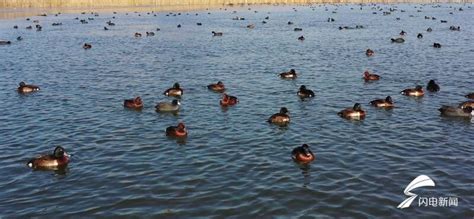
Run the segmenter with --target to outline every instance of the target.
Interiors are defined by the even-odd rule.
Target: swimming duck
[[[146,32],[146,36],[148,37],[151,36],[155,36],[155,33],[153,32]]]
[[[433,46],[435,48],[441,48],[441,44],[439,43],[434,43]]]
[[[155,108],[157,112],[178,112],[180,108],[180,101],[175,99],[171,103],[167,102],[161,102],[156,105]]]
[[[311,90],[307,89],[305,85],[301,85],[298,92],[297,91],[297,95],[301,98],[311,98],[315,96],[314,92]]]
[[[298,40],[303,41],[305,40],[305,37],[304,36],[300,36],[299,38],[298,36]]]
[[[198,26],[202,26],[202,23],[198,22],[197,25]]]
[[[142,97],[137,97],[133,99],[128,99],[124,100],[124,107],[134,109],[138,109],[138,110],[143,108],[144,104],[143,106],[143,102],[141,98]]]
[[[402,43],[406,41],[402,38],[397,38],[395,39],[391,38],[392,43]]]
[[[407,33],[406,32],[402,30],[399,35],[403,36]]]
[[[420,33],[418,33],[417,38],[419,39],[423,38],[423,35]]]
[[[64,167],[69,163],[70,159],[70,155],[68,155],[63,147],[59,146],[58,146],[54,149],[53,154],[46,155],[42,155],[38,157],[34,158],[27,162],[27,166],[34,169],[53,169],[61,167]]]
[[[288,114],[289,112],[287,108],[286,107],[282,107],[280,110],[280,112],[272,115],[267,121],[270,123],[271,123],[282,126],[288,125],[290,121],[290,118]]]
[[[429,27],[429,29],[428,27],[426,31],[428,32],[432,32],[432,28]]]
[[[406,89],[402,91],[401,90],[401,94],[406,95],[404,96],[409,96],[420,97],[424,95],[424,92],[422,86],[418,85],[414,88]]]
[[[474,112],[472,107],[461,108],[457,107],[449,106],[442,106],[442,107],[438,109],[441,113],[442,116],[455,117],[463,117],[470,118],[474,116]]]
[[[474,101],[465,101],[459,104],[459,108],[464,108],[462,109],[469,107],[474,108]]]
[[[255,28],[255,25],[254,24],[250,24],[246,26],[248,27],[247,28],[251,29]]]
[[[222,32],[218,32],[212,31],[211,34],[212,32],[213,36],[223,36],[223,33]]]
[[[369,57],[373,55],[374,55],[374,51],[370,49],[367,49],[366,51],[366,55]]]
[[[392,99],[390,96],[388,96],[384,99],[377,99],[370,102],[371,105],[376,107],[385,108],[393,108],[394,106]]]
[[[91,44],[86,43],[83,45],[83,49],[91,49],[92,48]]]
[[[474,93],[470,93],[464,96],[467,98],[470,99],[474,99]]]
[[[440,86],[437,84],[436,84],[434,80],[430,80],[427,85],[427,90],[431,92],[438,92],[440,90]]]
[[[179,24],[178,23],[177,28],[181,28],[181,24]]]
[[[289,20],[287,24],[290,25],[292,25],[294,23],[290,21]]]
[[[17,41],[20,41],[24,39],[20,36],[18,36],[17,39]]]
[[[223,82],[219,81],[215,84],[211,84],[207,86],[208,89],[216,92],[223,92],[225,91],[225,87]]]
[[[303,144],[302,146],[294,148],[292,152],[292,159],[296,162],[306,164],[312,162],[315,158],[314,154],[313,153],[309,148],[310,147],[306,144]]]
[[[104,26],[104,30],[110,30],[108,28]]]
[[[176,137],[180,138],[187,137],[188,132],[187,131],[185,126],[184,123],[180,122],[177,126],[169,126],[166,130],[166,135],[172,137]]]
[[[357,103],[351,108],[347,108],[339,112],[338,115],[343,118],[348,119],[356,120],[360,120],[364,119],[366,114],[365,111],[363,111],[360,104],[358,103]]]
[[[294,28],[294,31],[299,32],[297,31],[302,31],[304,29],[300,28]]]
[[[297,78],[297,75],[294,69],[290,69],[290,70],[291,71],[287,72],[280,73],[280,77],[284,79],[293,79]]]
[[[0,45],[7,45],[11,44],[11,41],[1,40],[0,41]]]
[[[231,106],[232,106],[238,103],[239,102],[237,97],[228,95],[225,93],[224,92],[222,99],[220,101],[220,105],[224,107]]]
[[[375,81],[380,79],[380,76],[376,74],[372,74],[368,71],[366,71],[365,70],[364,75],[363,77],[366,82],[369,81]]]
[[[180,87],[180,84],[179,83],[175,83],[172,88],[167,89],[163,94],[167,96],[180,97],[183,95],[183,91]]]
[[[38,91],[41,89],[38,86],[34,85],[29,85],[24,82],[20,82],[19,84],[18,91],[20,93],[28,93]]]
[[[136,37],[142,37],[142,34],[137,32],[133,35]]]

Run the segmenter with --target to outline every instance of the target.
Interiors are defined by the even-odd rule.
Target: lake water
[[[99,18],[89,14],[64,14],[57,16],[22,18],[0,20],[0,39],[12,40],[12,45],[0,46],[0,165],[0,217],[153,216],[161,218],[218,217],[254,218],[259,217],[302,217],[331,218],[336,217],[377,218],[382,217],[473,218],[474,124],[469,120],[443,118],[437,110],[442,104],[453,105],[465,100],[464,95],[474,91],[474,26],[472,5],[403,5],[380,5],[381,10],[367,5],[360,10],[358,5],[324,6],[271,6],[233,7],[226,10],[194,11],[175,16],[162,12],[155,15],[143,13],[100,13]],[[437,186],[415,189],[414,193],[424,197],[457,197],[459,206],[443,207],[423,207],[415,200],[410,208],[401,210],[396,207],[407,197],[402,191],[417,175],[428,175]],[[33,171],[26,166],[27,161],[38,154],[51,153],[56,145],[61,145],[74,156],[65,172]],[[183,88],[182,109],[177,116],[155,113],[154,106],[159,102],[172,100],[161,93],[178,81]],[[420,84],[425,86],[430,79],[435,79],[441,87],[441,92],[415,99],[399,95],[401,90]],[[225,83],[228,93],[239,98],[240,104],[225,110],[219,106],[220,95],[207,90],[206,86],[219,80]],[[317,159],[307,167],[299,166],[291,160],[292,148],[308,143]],[[367,115],[365,121],[353,122],[338,117],[337,112],[360,102]],[[265,121],[282,106],[289,108],[292,121],[286,129],[271,125]],[[184,143],[165,136],[165,128],[182,121],[187,125],[190,134]],[[368,102],[391,95],[397,107],[389,111],[372,108]],[[123,109],[123,100],[140,95],[146,107],[140,112]],[[20,81],[39,85],[42,91],[29,95],[20,95],[15,91]],[[316,98],[303,102],[295,95],[301,84],[316,92]],[[381,75],[381,81],[365,84],[361,74],[367,69]],[[295,68],[300,77],[293,81],[281,80],[277,74]],[[405,44],[392,44],[389,39],[397,36],[401,30],[407,31]],[[43,27],[43,31],[25,30],[36,19]],[[339,30],[339,26],[364,25],[365,29]],[[104,32],[105,22],[111,20],[117,24]],[[390,7],[400,9],[387,16],[381,14]],[[212,37],[211,30],[224,32],[223,37]],[[88,24],[81,24],[75,17],[82,19],[95,18]],[[373,58],[365,55],[367,47],[375,51]],[[450,25],[461,26],[461,31],[449,31]],[[82,44],[92,43],[92,50],[83,50]],[[144,37],[146,31],[155,31],[155,37]],[[443,44],[441,49],[432,48],[434,41]],[[236,16],[246,17],[244,21],[231,20]],[[144,36],[135,39],[134,32],[141,32]],[[301,34],[307,39],[303,42],[296,40]],[[304,28],[302,32],[293,32],[294,27]],[[54,22],[62,22],[63,26],[50,26]],[[417,33],[423,33],[424,39],[416,39]],[[249,24],[256,24],[254,29],[244,28]],[[327,22],[328,17],[334,18],[336,22]],[[433,15],[437,20],[423,19]],[[23,41],[16,41],[17,36],[23,36]],[[267,24],[261,23],[268,16]]]

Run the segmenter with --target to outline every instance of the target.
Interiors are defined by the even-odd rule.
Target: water
[[[463,5],[463,12],[453,10],[461,5],[424,6],[407,5],[390,5],[407,11],[385,16],[368,6],[360,10],[357,5],[309,7],[298,6],[296,13],[290,6],[242,8],[236,7],[227,10],[199,11],[174,17],[158,12],[156,17],[142,13],[119,14],[103,13],[88,24],[80,24],[74,17],[85,19],[91,15],[72,14],[31,18],[40,20],[44,31],[25,30],[31,22],[21,18],[0,21],[0,38],[13,40],[12,45],[0,47],[0,97],[3,101],[0,107],[0,163],[2,167],[0,179],[0,215],[8,217],[57,216],[100,216],[215,217],[233,216],[247,218],[278,216],[285,217],[314,216],[318,218],[347,217],[442,217],[465,218],[473,216],[473,146],[474,127],[470,120],[440,118],[437,109],[444,104],[453,105],[465,100],[463,96],[473,91],[474,64],[473,9]],[[395,208],[407,197],[402,193],[410,181],[422,174],[432,177],[437,186],[417,189],[413,192],[426,197],[458,197],[458,207],[419,207],[417,199],[408,210]],[[28,159],[42,153],[49,153],[59,144],[75,156],[65,172],[33,171],[25,166]],[[177,81],[184,87],[183,108],[177,116],[156,113],[153,106],[158,102],[172,100],[161,93]],[[220,95],[207,90],[206,85],[220,80],[225,83],[229,94],[240,98],[239,105],[223,111],[218,104]],[[399,91],[420,84],[425,85],[432,78],[441,85],[441,92],[416,99],[400,96]],[[291,149],[304,143],[309,144],[317,159],[308,167],[297,166],[290,158]],[[363,122],[347,121],[336,116],[338,111],[350,106],[359,101],[368,114]],[[183,120],[190,131],[185,143],[166,138],[164,129]],[[266,119],[285,105],[289,110],[292,120],[289,127],[281,128],[267,124]],[[398,107],[390,111],[371,108],[367,102],[390,94]],[[144,99],[145,107],[141,112],[122,109],[122,101],[139,95]],[[35,94],[19,95],[15,90],[20,80],[39,85],[42,90]],[[302,84],[315,91],[316,97],[309,101],[300,101],[295,94]],[[294,67],[300,75],[296,81],[280,80],[277,75]],[[366,68],[382,76],[376,83],[364,83],[361,77]],[[408,33],[404,44],[391,44],[389,38],[396,37],[402,29]],[[134,38],[134,32],[154,31],[158,27],[162,29],[153,37]],[[364,25],[365,29],[340,31],[336,27]],[[104,32],[103,27],[109,19],[118,24]],[[368,59],[363,52],[370,47],[377,53]],[[223,37],[211,37],[212,30],[225,32]],[[450,25],[461,26],[461,32],[448,30]],[[81,49],[84,42],[93,44],[91,50]],[[435,41],[443,44],[440,50],[431,46]],[[246,17],[245,21],[232,21],[235,16]],[[62,22],[63,26],[51,27],[52,22]],[[266,15],[270,17],[267,24],[260,24]],[[438,20],[425,20],[424,15],[433,16]],[[294,27],[302,27],[304,32],[293,32]],[[329,16],[337,20],[333,23],[325,22]],[[255,29],[245,29],[251,23],[257,24]],[[423,39],[415,38],[418,32],[425,34]],[[19,34],[25,39],[20,42],[14,41]],[[296,40],[301,34],[307,39],[303,42]],[[434,29],[430,34],[424,31],[429,27]]]

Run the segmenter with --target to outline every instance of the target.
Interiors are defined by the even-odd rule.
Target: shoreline
[[[101,6],[63,7],[2,7],[1,3],[7,0],[0,0],[0,20],[15,19],[24,17],[37,16],[41,14],[45,14],[50,15],[60,13],[65,13],[69,14],[73,13],[90,12],[136,12],[177,12],[200,11],[221,9],[225,8],[227,9],[249,7],[279,6],[292,5],[324,5],[328,4],[333,5],[356,4],[388,4],[386,5],[393,4],[472,4],[474,0],[459,0],[443,2],[427,1],[422,0],[409,2],[399,1],[366,1],[354,1],[350,0],[345,2],[324,2],[322,1],[301,3],[300,0],[295,0],[290,3],[281,2],[283,3],[240,3],[198,4],[191,4],[159,5],[155,4],[147,5],[119,5],[113,6],[109,5]]]

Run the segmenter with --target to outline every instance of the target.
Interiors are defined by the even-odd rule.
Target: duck
[[[405,39],[401,38],[395,38],[397,39],[391,38],[391,42],[394,43],[401,43],[405,42]]]
[[[311,98],[315,96],[314,92],[311,90],[307,89],[305,85],[301,85],[298,92],[297,93],[298,96],[303,99],[304,98]]]
[[[288,114],[289,112],[287,108],[286,107],[282,107],[281,109],[280,107],[280,112],[272,115],[267,121],[270,123],[277,124],[275,125],[285,126],[289,124],[290,120],[290,118]]]
[[[380,76],[376,74],[372,74],[368,71],[365,71],[363,75],[363,78],[366,82],[371,81],[375,81],[380,79]]]
[[[427,31],[428,32],[432,32],[432,28],[431,27],[427,28],[426,32]]]
[[[292,25],[294,23],[290,21],[289,20],[287,24],[290,25]]]
[[[299,31],[303,31],[303,29],[301,28],[294,28],[294,31],[298,32]]]
[[[0,40],[0,45],[7,45],[11,44],[11,41],[4,40]]]
[[[223,33],[222,32],[218,32],[212,31],[211,34],[212,32],[213,36],[223,36]]]
[[[407,33],[406,32],[402,30],[399,34],[399,35],[403,36]]]
[[[155,108],[157,112],[178,112],[181,104],[179,100],[176,99],[171,102],[172,103],[166,102],[161,102],[156,105]]]
[[[369,57],[374,55],[374,51],[370,49],[367,49],[366,52],[366,56],[368,56]]]
[[[29,93],[37,91],[41,90],[40,89],[38,86],[34,85],[29,85],[24,82],[20,82],[19,84],[18,91],[20,93]]]
[[[437,84],[436,83],[434,80],[430,80],[427,85],[427,90],[431,92],[438,92],[440,90],[440,86]]]
[[[401,94],[406,95],[404,96],[409,96],[420,97],[424,96],[424,92],[422,86],[418,85],[414,88],[412,88],[406,89],[402,91],[401,90]]]
[[[296,74],[295,69],[291,69],[289,70],[291,71],[287,72],[280,73],[280,77],[283,79],[293,79],[297,78],[297,72]]]
[[[124,100],[124,107],[126,108],[135,109],[139,110],[143,108],[143,102],[141,98],[141,97],[137,96],[139,97],[137,97],[133,99],[128,99]]]
[[[225,93],[224,92],[222,99],[220,101],[220,105],[224,107],[231,106],[232,106],[238,103],[239,102],[237,97],[228,95]]]
[[[92,48],[91,44],[86,43],[83,45],[83,49],[87,49],[85,50],[90,49]]]
[[[469,107],[474,108],[474,101],[463,101],[465,102],[461,102],[459,105],[459,108],[464,108],[462,109]]]
[[[223,92],[225,91],[225,87],[223,82],[219,81],[215,84],[211,84],[207,86],[208,89],[213,91],[216,92]]]
[[[19,41],[23,40],[23,37],[19,36],[17,37],[17,41]]]
[[[142,34],[137,32],[133,35],[136,37],[142,37]]]
[[[352,108],[347,108],[343,110],[338,113],[339,116],[346,119],[357,120],[362,120],[364,119],[366,114],[365,111],[363,111],[360,104],[356,102]]]
[[[251,29],[255,28],[255,25],[254,24],[250,24],[246,26],[247,28]]]
[[[198,26],[202,26],[202,23],[198,22],[197,25]]]
[[[57,146],[54,150],[52,154],[44,155],[39,156],[30,160],[27,162],[27,166],[34,169],[54,169],[67,166],[70,160],[70,155],[66,153],[65,149],[61,146]]]
[[[439,43],[434,43],[433,46],[435,48],[441,48],[441,44]]]
[[[472,107],[460,108],[459,107],[447,106],[443,105],[442,107],[438,109],[440,112],[442,116],[453,117],[461,117],[470,118],[474,116],[474,111]]]
[[[394,106],[391,96],[388,96],[384,99],[377,99],[370,102],[371,105],[376,107],[383,108],[393,108]]]
[[[104,26],[104,30],[110,30],[105,26]]]
[[[307,144],[303,144],[302,146],[294,148],[292,151],[292,156],[291,156],[294,161],[298,163],[307,164],[315,160],[315,157],[313,153]]]
[[[155,33],[153,32],[146,32],[146,36],[148,37],[151,36],[155,36]]]
[[[180,87],[180,84],[179,83],[175,83],[172,88],[167,89],[163,94],[167,96],[180,97],[183,95],[183,91]]]
[[[166,132],[166,136],[172,137],[176,137],[181,138],[187,137],[188,132],[187,131],[185,126],[184,123],[180,122],[177,126],[171,126],[167,127]]]
[[[305,40],[305,37],[304,36],[300,36],[299,38],[298,36],[298,40],[303,41]]]
[[[474,93],[470,93],[464,96],[467,98],[470,99],[474,99]]]
[[[417,38],[419,39],[423,38],[423,35],[420,33],[418,33]]]
[[[181,24],[179,24],[178,23],[177,28],[181,28]]]

